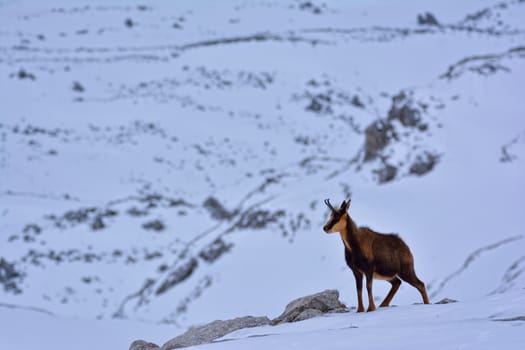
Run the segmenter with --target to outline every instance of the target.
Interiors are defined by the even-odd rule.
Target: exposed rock
[[[18,286],[15,281],[21,277],[21,274],[15,269],[14,264],[10,263],[1,257],[0,258],[0,285],[4,285],[4,291],[8,292],[12,292],[18,294],[22,292]]]
[[[42,232],[42,228],[39,226],[35,224],[29,224],[24,227],[23,232],[27,234],[31,233],[34,234],[38,235],[39,234]]]
[[[163,222],[159,220],[153,220],[143,224],[142,227],[147,230],[151,230],[159,232],[164,230],[165,228],[165,226]]]
[[[311,96],[309,97],[311,98],[310,103],[306,108],[306,110],[316,113],[324,114],[328,114],[332,112],[331,104],[332,100],[330,96],[331,95],[325,94],[319,93],[319,94]]]
[[[426,152],[422,155],[418,155],[415,160],[415,161],[411,166],[409,170],[410,174],[420,175],[424,175],[432,170],[439,159],[439,156],[428,152]]]
[[[446,298],[444,298],[434,304],[444,304],[453,303],[457,302],[457,300]]]
[[[28,72],[23,69],[22,69],[17,73],[17,77],[22,80],[23,79],[35,80],[36,78],[34,74]]]
[[[378,183],[383,184],[391,181],[394,180],[397,174],[397,167],[390,165],[385,163],[383,167],[379,169],[374,170],[374,172],[378,177]]]
[[[180,348],[202,344],[209,343],[227,334],[240,329],[268,325],[271,321],[266,317],[259,317],[248,316],[229,320],[216,320],[206,325],[189,329],[188,331],[168,341],[162,346],[161,350],[168,350]]]
[[[130,346],[129,350],[149,350],[158,349],[161,348],[157,345],[153,343],[147,342],[143,340],[135,340]]]
[[[74,82],[73,83],[72,90],[76,92],[81,93],[85,91],[85,89],[83,85],[80,82],[76,81]]]
[[[209,196],[205,201],[202,206],[210,213],[211,217],[217,220],[228,220],[232,218],[236,213],[235,211],[231,212],[224,207],[215,197]]]
[[[106,227],[105,226],[105,225],[102,218],[102,215],[97,215],[91,225],[92,230],[97,231],[95,230],[100,230]]]
[[[277,222],[279,218],[285,215],[285,210],[278,210],[274,212],[270,212],[269,210],[249,210],[243,213],[237,222],[234,227],[238,229],[262,229],[266,227],[270,224]]]
[[[365,144],[364,149],[365,151],[364,160],[367,161],[375,159],[380,153],[380,151],[386,147],[390,139],[394,137],[394,133],[392,125],[388,121],[382,120],[378,120],[369,125],[365,130]]]
[[[358,95],[354,95],[352,98],[350,103],[356,107],[360,108],[364,108],[365,106],[363,102],[360,99]]]
[[[284,322],[295,322],[318,316],[324,313],[343,312],[347,311],[346,306],[339,301],[339,292],[336,290],[325,290],[325,291],[297,299],[289,303],[282,314],[272,321],[272,326]]]
[[[505,322],[518,321],[525,321],[525,316],[515,316],[517,317],[504,318],[498,319],[494,319],[494,321],[501,321]]]
[[[392,105],[388,113],[388,121],[397,120],[404,126],[407,127],[417,127],[421,119],[421,112],[419,108],[415,106],[411,98],[410,99],[403,90],[399,94],[392,97]]]
[[[319,316],[325,313],[331,313],[348,312],[346,306],[339,301],[339,292],[336,290],[325,290],[325,291],[311,295],[296,299],[287,305],[282,315],[275,319],[270,321],[267,317],[258,317],[248,316],[227,320],[217,320],[202,326],[191,328],[186,332],[166,342],[160,349],[163,350],[168,350],[210,343],[217,339],[237,330],[247,328],[269,325],[275,325],[284,322],[293,322],[300,321]],[[157,345],[140,340],[131,343],[130,350],[143,350],[158,349]]]
[[[229,243],[225,243],[220,237],[210,244],[203,248],[199,254],[202,259],[209,263],[211,263],[218,259],[221,255],[229,251],[234,244]]]
[[[436,18],[432,13],[428,12],[427,12],[423,14],[418,14],[417,18],[419,26],[420,25],[439,26],[440,26],[440,24]]]
[[[194,271],[198,267],[198,262],[196,258],[192,258],[181,265],[172,272],[168,276],[157,290],[156,293],[158,295],[162,294],[176,285],[188,278]]]
[[[307,309],[303,311],[292,321],[295,322],[301,321],[312,318],[319,316],[323,314],[323,312],[317,309]]]

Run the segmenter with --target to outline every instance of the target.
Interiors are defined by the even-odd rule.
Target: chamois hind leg
[[[355,278],[358,302],[357,312],[364,312],[364,307],[362,299],[363,276],[363,275],[364,274],[355,268],[351,268]]]
[[[413,286],[421,293],[423,300],[424,304],[430,304],[429,300],[424,283],[417,277],[413,268],[411,268],[408,273],[404,273],[403,275],[400,275],[401,279],[402,279],[408,283]]]
[[[392,286],[389,292],[383,301],[380,305],[380,307],[388,307],[392,299],[402,283],[400,279],[397,276],[388,281]]]
[[[375,304],[373,298],[372,290],[373,278],[373,271],[369,271],[365,273],[366,279],[366,285],[368,294],[369,304],[367,311],[368,312],[373,311],[376,309]]]

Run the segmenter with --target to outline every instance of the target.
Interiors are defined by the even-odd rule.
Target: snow
[[[387,345],[395,349],[417,349],[423,347],[430,349],[492,349],[503,346],[507,349],[521,349],[524,341],[523,320],[512,320],[525,314],[525,293],[520,291],[440,305],[409,305],[379,309],[372,313],[358,313],[331,314],[300,322],[243,329],[229,334],[210,344],[192,347],[196,349],[288,349],[292,348],[313,349],[346,349],[350,346],[382,349]],[[2,317],[9,320],[9,332],[3,332],[0,342],[1,348],[48,349],[68,349],[72,347],[79,350],[99,348],[126,349],[133,340],[141,338],[160,344],[174,336],[174,326],[168,325],[110,320],[91,320],[50,316],[39,312],[7,309],[2,309]]]
[[[431,349],[493,349],[502,345],[503,338],[505,349],[519,349],[523,345],[523,321],[495,321],[502,319],[509,319],[523,314],[523,292],[443,305],[416,305],[381,309],[374,313],[352,314],[335,314],[296,323],[239,330],[224,337],[213,344],[194,347],[201,349],[223,349],[240,348],[261,349],[271,347],[277,349],[299,348],[316,349],[326,348],[335,349],[346,349],[350,346],[374,349],[382,349],[387,345],[393,348],[417,349],[423,347]]]
[[[59,317],[38,312],[2,307],[1,317],[3,330],[0,342],[1,349],[68,349],[72,348],[83,350],[99,348],[116,349],[127,349],[136,338],[146,338],[157,343],[161,343],[173,336],[173,332],[177,332],[177,327],[165,324],[156,324],[123,320],[99,320],[74,317]]]
[[[398,232],[412,250],[418,275],[426,284],[432,301],[447,297],[460,300],[460,304],[419,306],[420,294],[404,282],[393,301],[398,307],[364,315],[335,315],[275,329],[276,336],[247,338],[269,330],[250,330],[240,338],[211,346],[286,346],[310,344],[320,348],[333,335],[333,347],[354,345],[355,337],[371,348],[395,340],[408,341],[411,329],[421,330],[411,347],[426,341],[435,333],[452,335],[434,343],[448,347],[494,348],[499,338],[508,349],[517,346],[519,322],[494,322],[492,315],[519,316],[525,284],[523,206],[525,194],[525,125],[522,87],[524,75],[524,1],[337,1],[317,2],[301,7],[302,1],[160,1],[150,4],[133,2],[0,0],[0,256],[21,275],[13,279],[22,293],[0,287],[0,303],[49,310],[54,316],[0,306],[0,329],[9,328],[8,337],[0,336],[0,348],[29,348],[52,343],[65,327],[70,335],[64,341],[87,339],[85,349],[100,341],[121,349],[140,337],[160,344],[192,325],[250,314],[277,316],[291,299],[330,288],[338,289],[345,304],[356,305],[353,277],[343,261],[343,245],[336,235],[327,236],[321,229],[329,213],[321,200],[328,198],[337,204],[351,194],[353,220],[383,233]],[[387,117],[393,97],[405,92],[429,129],[419,130],[393,123],[399,135],[383,151],[388,163],[399,168],[395,180],[379,185],[376,172],[382,161],[363,162],[364,130],[374,121]],[[161,284],[193,258],[198,264],[189,277],[164,293],[157,293]],[[410,165],[425,151],[440,157],[431,172],[419,177],[410,173]],[[210,264],[198,254],[218,238],[234,246]],[[236,226],[242,217],[256,211],[277,218],[262,228]],[[216,219],[202,203],[213,196],[235,219]],[[418,26],[417,14],[432,12],[443,27]],[[373,293],[379,300],[387,293],[388,283],[376,280]],[[147,230],[144,225],[156,219],[164,223],[164,231]],[[92,229],[96,215],[102,215],[103,229]],[[35,337],[24,337],[25,327],[38,330]],[[86,217],[78,221],[64,218],[84,212]],[[309,107],[317,97],[323,106],[318,110]],[[350,103],[357,96],[363,107]],[[71,347],[65,341],[54,348]],[[377,337],[378,326],[386,338]],[[72,89],[76,82],[85,90]],[[258,33],[260,40],[247,40]]]

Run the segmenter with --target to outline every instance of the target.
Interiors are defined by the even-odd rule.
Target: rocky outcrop
[[[132,343],[129,350],[152,350],[157,349],[164,350],[168,350],[209,343],[239,329],[255,327],[267,325],[275,325],[285,322],[296,322],[319,316],[326,313],[348,312],[346,306],[339,301],[339,292],[336,290],[325,290],[325,291],[293,300],[286,307],[283,313],[278,317],[270,321],[269,317],[258,317],[248,316],[227,320],[217,320],[202,326],[191,328],[186,332],[168,341],[161,347],[155,344],[147,342],[143,340],[137,340]]]
[[[168,290],[172,288],[176,285],[187,279],[194,271],[198,267],[198,262],[196,258],[192,258],[182,263],[173,271],[168,275],[162,283],[160,287],[156,290],[156,294],[159,295],[164,293]]]
[[[268,325],[271,321],[266,317],[259,317],[248,316],[227,320],[216,320],[206,325],[189,329],[188,331],[170,340],[162,346],[161,350],[168,350],[180,348],[202,344],[209,343],[227,334],[240,329]]]
[[[348,311],[345,305],[339,301],[339,292],[336,290],[325,290],[325,291],[294,300],[287,305],[283,313],[278,317],[272,321],[272,326],[283,322],[296,322],[319,316],[325,313],[344,312]]]
[[[129,350],[152,350],[159,349],[161,348],[157,345],[153,343],[147,342],[143,340],[137,340],[133,342],[130,347]]]
[[[417,156],[414,162],[410,167],[409,172],[415,175],[423,175],[431,171],[439,160],[439,156],[430,152],[426,152]]]
[[[418,14],[417,19],[419,25],[438,26],[440,26],[440,24],[436,18],[432,13],[428,12],[427,12],[423,14]]]
[[[3,285],[4,292],[11,292],[15,294],[21,293],[22,291],[18,286],[16,282],[23,276],[15,269],[14,263],[10,263],[4,259],[5,258],[0,257],[0,286]]]

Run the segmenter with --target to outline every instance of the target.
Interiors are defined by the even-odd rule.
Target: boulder
[[[348,311],[345,305],[339,301],[339,292],[336,290],[325,290],[325,291],[311,295],[296,299],[289,303],[282,314],[271,322],[272,326],[284,322],[293,322],[300,321],[315,317],[325,313],[344,312]]]
[[[159,349],[159,346],[153,343],[147,342],[143,340],[137,340],[133,342],[130,347],[129,350],[152,350]]]
[[[168,341],[162,346],[161,350],[168,350],[203,344],[209,343],[227,334],[240,329],[268,325],[271,321],[266,317],[260,317],[247,316],[228,320],[217,320],[203,326],[191,328],[186,332]]]

